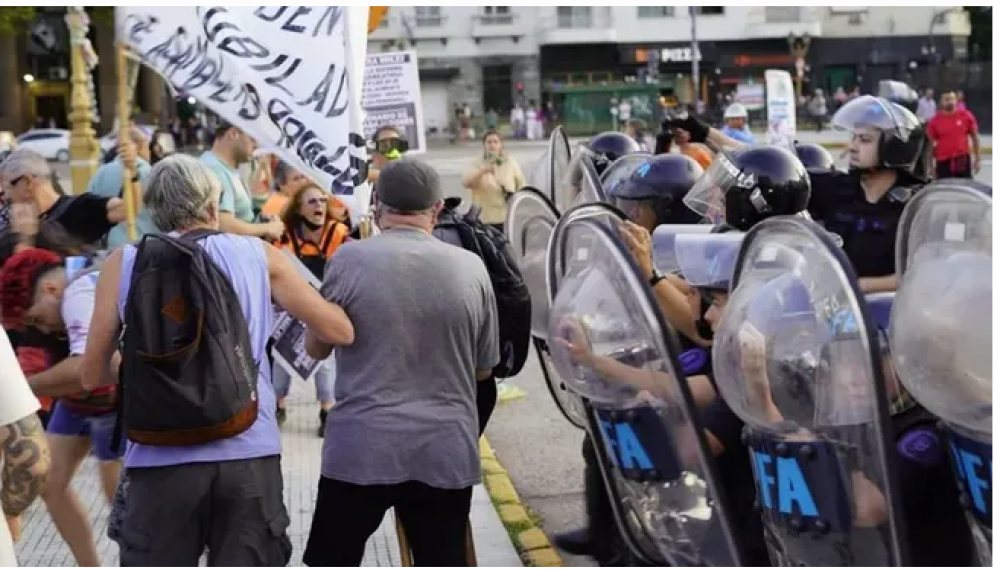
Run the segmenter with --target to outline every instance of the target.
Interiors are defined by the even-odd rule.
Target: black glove
[[[685,112],[665,119],[661,125],[662,132],[673,132],[674,129],[679,128],[688,132],[691,136],[691,142],[703,143],[707,140],[710,130],[710,126],[693,115]]]

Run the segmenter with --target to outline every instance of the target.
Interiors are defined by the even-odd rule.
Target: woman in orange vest
[[[344,206],[340,201],[324,192],[318,185],[311,183],[289,199],[281,218],[285,225],[286,232],[276,245],[292,254],[320,280],[322,280],[326,262],[349,236],[350,229],[334,217],[334,212]],[[317,435],[324,437],[326,417],[334,402],[333,388],[335,372],[332,361],[328,361],[315,373],[316,395],[320,405],[320,427]],[[290,390],[291,376],[280,364],[275,363],[272,370],[272,379],[278,400],[277,417],[279,424],[283,424],[287,416],[285,401]]]

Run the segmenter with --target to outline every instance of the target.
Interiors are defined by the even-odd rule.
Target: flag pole
[[[119,126],[118,135],[119,142],[124,141],[129,134],[131,114],[127,72],[128,60],[124,45],[116,42],[117,105],[117,117]],[[122,162],[123,178],[122,182],[123,192],[122,196],[125,206],[128,239],[132,242],[137,241],[136,214],[136,196],[133,181],[136,173]]]

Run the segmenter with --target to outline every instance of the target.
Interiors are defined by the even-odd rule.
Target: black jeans
[[[310,567],[358,567],[362,562],[367,541],[380,525],[388,509],[393,507],[402,524],[413,554],[413,565],[427,567],[466,567],[466,532],[471,504],[472,487],[454,490],[437,488],[415,481],[410,481],[393,485],[357,485],[321,476],[312,524],[303,562]]]
[[[967,154],[942,161],[938,161],[936,165],[936,179],[953,178],[973,178],[972,165],[971,157]]]

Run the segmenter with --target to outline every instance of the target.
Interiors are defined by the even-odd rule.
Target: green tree
[[[969,39],[969,47],[970,59],[977,59],[981,60],[991,57],[992,51],[992,6],[967,6],[963,8],[968,13],[971,25],[971,31]]]
[[[5,34],[14,34],[25,31],[29,22],[35,17],[36,11],[35,7],[31,6],[6,6],[0,8],[0,33]]]

